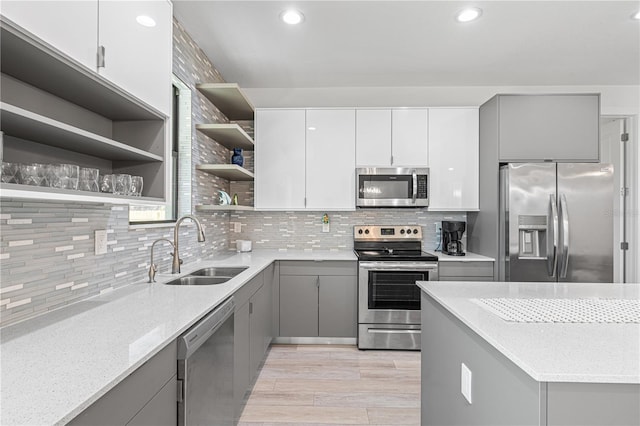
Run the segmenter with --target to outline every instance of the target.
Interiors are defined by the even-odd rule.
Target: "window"
[[[187,85],[174,75],[173,80],[173,110],[171,128],[171,146],[168,171],[170,184],[167,203],[161,204],[131,204],[129,210],[129,220],[131,224],[146,224],[151,223],[174,222],[178,217],[191,213],[191,134],[192,130],[191,117],[191,91]]]

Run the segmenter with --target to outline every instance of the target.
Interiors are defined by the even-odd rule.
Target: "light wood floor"
[[[356,346],[314,345],[273,345],[270,350],[240,420],[239,426],[314,425],[420,425],[420,352],[398,351],[359,351]]]

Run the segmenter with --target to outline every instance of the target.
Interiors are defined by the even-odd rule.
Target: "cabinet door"
[[[271,324],[271,294],[270,287],[263,285],[252,297],[250,303],[250,365],[251,379],[254,378],[264,357],[270,342]]]
[[[74,1],[44,1],[2,0],[1,5],[1,13],[20,26],[88,68],[95,71],[97,66],[96,57],[98,43],[97,36],[98,14],[98,0]]]
[[[429,113],[429,124],[428,128],[429,140],[428,146],[429,150],[430,181],[429,186],[430,191],[429,210],[461,211],[478,210],[479,206],[479,116],[477,108],[430,108]]]
[[[391,164],[391,109],[368,109],[366,110],[356,110],[356,165],[360,167],[384,166],[389,167]]]
[[[167,115],[171,115],[172,99],[172,4],[166,0],[138,1],[99,1],[99,9],[98,44],[105,47],[105,66],[98,69],[99,73],[120,87]],[[143,26],[136,21],[137,16],[150,16],[157,24],[152,27]]]
[[[236,307],[234,314],[234,372],[233,376],[234,396],[234,411],[236,419],[239,419],[244,405],[244,396],[249,387],[251,382],[250,365],[250,326],[249,301],[240,307]]]
[[[306,110],[306,208],[314,210],[355,210],[355,110]]]
[[[305,112],[302,108],[294,110],[257,110],[255,128],[255,207],[259,210],[272,210],[303,209],[305,194]]]
[[[392,166],[397,167],[410,166],[427,167],[428,163],[428,109],[394,109],[392,112],[392,153],[393,159]]]
[[[572,162],[589,161],[599,162],[599,95],[579,94],[577,95],[500,95],[499,100],[499,155],[501,161],[539,161],[548,160]]]
[[[356,276],[320,276],[318,309],[319,311],[319,336],[324,337],[356,337],[357,321],[357,283]]]
[[[174,376],[127,424],[127,426],[145,426],[149,425],[160,426],[175,426],[177,415],[177,376]]]
[[[304,276],[288,275],[280,277],[280,336],[287,337],[318,337],[318,294],[319,276]]]

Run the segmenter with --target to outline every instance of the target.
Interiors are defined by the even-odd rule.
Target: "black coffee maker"
[[[442,221],[441,225],[442,241],[442,252],[449,255],[458,256],[465,256],[464,246],[462,242],[462,236],[466,229],[466,222],[458,221]]]

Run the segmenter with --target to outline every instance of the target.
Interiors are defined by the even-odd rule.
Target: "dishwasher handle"
[[[230,297],[203,318],[186,332],[178,338],[177,360],[186,360],[215,333],[234,312],[235,306],[234,298]]]

